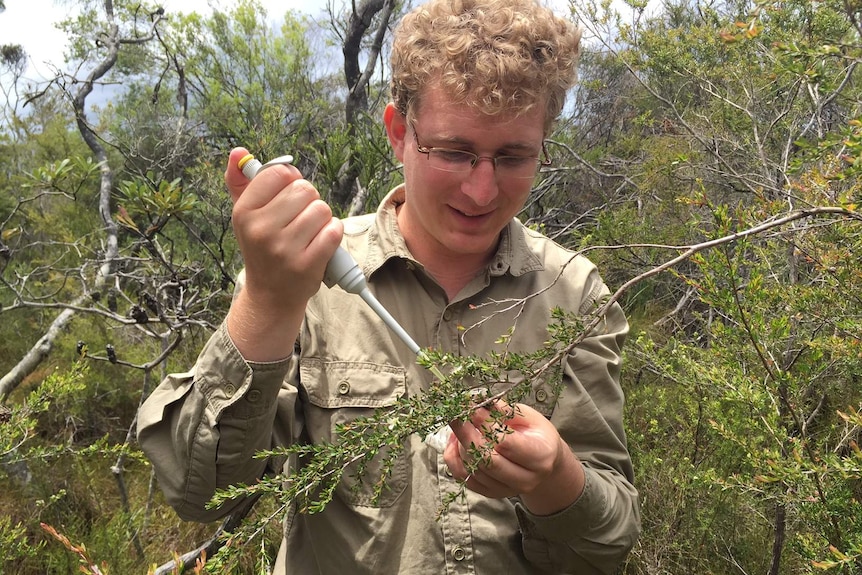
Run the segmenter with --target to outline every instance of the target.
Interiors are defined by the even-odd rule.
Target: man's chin
[[[496,247],[499,234],[493,237],[486,234],[479,235],[459,233],[450,235],[445,245],[453,254],[465,257],[489,255]]]

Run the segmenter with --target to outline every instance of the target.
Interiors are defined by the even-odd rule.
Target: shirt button
[[[465,560],[466,553],[463,548],[459,547],[453,548],[452,555],[454,560],[459,562]]]
[[[254,403],[258,402],[261,398],[261,392],[262,391],[254,389],[256,390],[252,390],[248,393],[247,398],[248,402],[253,403]]]
[[[444,311],[443,316],[444,321],[450,321],[452,318],[452,310],[448,309]]]
[[[340,395],[347,395],[350,391],[350,385],[347,380],[343,380],[337,385],[337,390]]]
[[[539,402],[545,402],[547,399],[547,393],[544,389],[540,389],[536,391],[536,400]]]
[[[226,384],[224,388],[224,392],[227,397],[232,397],[236,392],[236,388],[233,384],[229,383],[227,384]]]

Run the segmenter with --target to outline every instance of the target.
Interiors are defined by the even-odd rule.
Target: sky
[[[54,25],[72,14],[77,3],[73,0],[5,0],[5,11],[0,12],[0,44],[20,44],[28,55],[28,66],[22,77],[23,85],[38,86],[55,76],[54,69],[64,69],[64,52],[67,45],[67,37]],[[324,16],[328,0],[259,0],[271,17],[279,21],[284,13],[290,10],[298,10],[314,16]],[[232,4],[232,0],[152,0],[152,4],[161,4],[168,12],[187,13],[196,12],[204,14],[211,10],[211,4],[225,9]],[[568,0],[547,0],[563,14],[567,13]],[[0,99],[5,101],[7,85],[0,78]],[[349,0],[333,0],[338,7]]]
[[[29,65],[24,77],[38,81],[52,76],[51,67],[62,67],[64,50],[66,46],[66,36],[55,27],[55,23],[69,16],[73,11],[75,2],[67,0],[64,2],[56,0],[5,0],[6,11],[0,13],[0,44],[21,44],[29,56]],[[278,18],[288,10],[299,10],[316,16],[325,10],[328,0],[260,0],[269,15]],[[152,2],[160,4],[168,11],[188,13],[194,12],[209,13],[210,0],[162,0]],[[229,0],[224,0],[215,4],[224,7],[229,5]]]

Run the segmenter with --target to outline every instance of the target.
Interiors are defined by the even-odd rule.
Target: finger
[[[443,459],[453,477],[463,480],[468,474],[465,463],[460,454],[460,442],[454,433],[449,435],[446,446],[443,453]]]
[[[485,442],[481,432],[476,427],[471,419],[470,421],[453,421],[449,424],[453,431],[453,437],[463,446],[468,448],[472,445],[477,447],[483,445]]]
[[[264,206],[286,186],[302,178],[302,175],[295,166],[281,163],[266,166],[266,170],[262,168],[254,178],[256,184],[251,198],[247,198],[245,191],[249,185],[249,179],[240,168],[240,161],[250,155],[245,148],[239,147],[233,149],[230,154],[225,174],[225,182],[231,195],[231,199],[235,205],[241,197],[246,197],[247,207],[252,208]],[[311,183],[307,185],[317,193]]]
[[[455,479],[465,483],[466,487],[472,491],[493,498],[498,498],[514,496],[519,493],[518,488],[521,478],[516,475],[518,482],[509,482],[508,477],[512,474],[504,470],[510,465],[492,452],[490,468],[480,465],[477,469],[470,465],[472,457],[454,436],[451,436],[444,454],[444,459],[451,475]],[[519,473],[523,475],[523,470]]]
[[[282,262],[295,272],[309,273],[322,279],[324,269],[340,243],[343,233],[343,223],[332,215],[330,207],[320,199],[306,198],[312,200],[303,206],[304,200],[296,200],[297,196],[303,196],[303,192],[294,189],[290,185],[270,203],[258,210],[234,212],[234,224],[244,251],[250,254],[246,259],[246,266],[250,267],[254,258],[265,253]],[[272,260],[256,258],[265,267],[272,265]]]
[[[485,441],[481,434],[470,422],[461,424],[462,429],[454,430],[447,446],[448,456],[456,467],[464,469],[464,476],[479,469],[488,469],[494,466],[494,459],[495,453],[493,447]]]
[[[328,205],[320,199],[318,191],[306,180],[298,179],[283,187],[277,174],[274,179],[270,173],[281,170],[283,166],[275,166],[260,173],[235,204],[233,213],[234,221],[244,227],[247,219],[263,233],[269,233],[273,230],[291,226],[291,237],[295,237],[296,231],[311,227],[308,240],[332,219],[332,212]]]
[[[484,442],[492,442],[495,444],[502,442],[506,435],[512,432],[508,424],[514,411],[507,403],[498,401],[487,407],[477,407],[471,412],[470,421],[483,438]]]
[[[474,419],[477,417],[483,418],[487,422],[495,420],[502,422],[506,422],[516,415],[517,410],[505,401],[497,398],[487,405],[483,405],[475,409],[473,413]]]
[[[510,486],[498,481],[490,476],[481,472],[476,472],[463,480],[468,489],[484,496],[497,499],[507,497],[513,497],[519,494],[517,490]]]
[[[327,225],[316,235],[309,248],[317,253],[321,253],[326,256],[324,259],[327,263],[334,254],[336,250],[340,245],[344,234],[344,229],[342,220],[333,216]]]
[[[231,150],[224,175],[224,179],[232,200],[235,204],[249,182],[248,178],[243,174],[239,167],[239,161],[249,153],[247,149],[242,147],[238,147]]]
[[[473,458],[468,449],[463,446],[454,433],[449,436],[446,448],[444,452],[444,460],[452,477],[460,481],[468,480],[476,470],[473,462]]]
[[[516,404],[513,415],[506,423],[508,431],[495,447],[496,451],[506,459],[514,462],[532,472],[542,475],[550,473],[563,452],[568,449],[560,436],[559,432],[545,416],[528,405]]]
[[[302,252],[308,266],[319,264],[322,280],[323,270],[340,244],[343,233],[343,223],[339,219],[330,216],[322,225],[308,226],[297,241],[305,242]],[[310,210],[306,210],[298,219],[302,218]],[[328,211],[329,206],[319,201]]]

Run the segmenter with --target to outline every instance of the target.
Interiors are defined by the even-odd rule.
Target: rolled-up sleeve
[[[153,465],[157,478],[169,503],[184,520],[210,521],[228,514],[238,502],[230,502],[217,509],[205,508],[217,489],[240,483],[252,483],[264,474],[268,461],[254,458],[256,452],[291,442],[300,425],[296,413],[296,387],[288,383],[295,361],[291,358],[273,363],[246,362],[232,343],[223,322],[204,347],[192,371],[169,375],[144,402],[138,414],[137,435],[142,449]]]
[[[534,565],[548,572],[574,573],[586,575],[615,573],[620,564],[638,539],[640,522],[636,491],[624,478],[614,476],[613,472],[602,472],[586,467],[586,480],[584,490],[579,499],[568,508],[553,515],[541,516],[533,515],[523,505],[517,504],[517,514],[521,529],[524,553]]]

